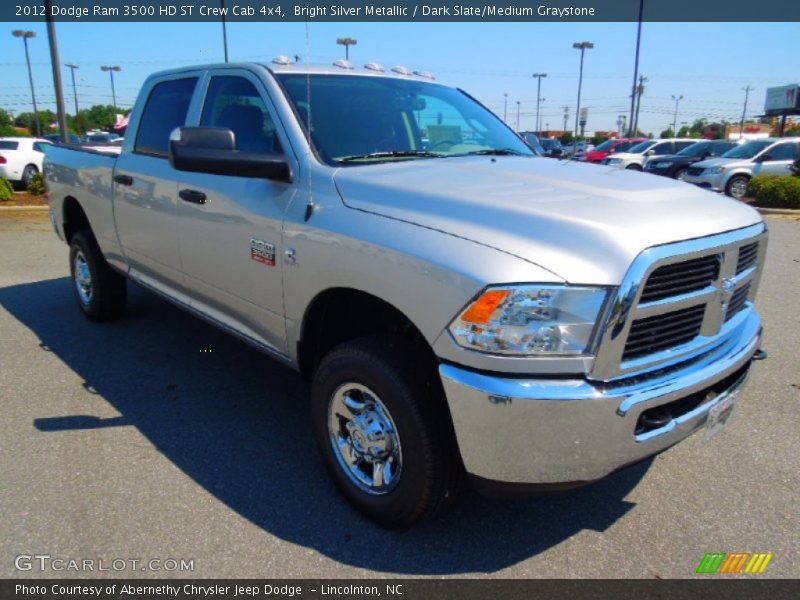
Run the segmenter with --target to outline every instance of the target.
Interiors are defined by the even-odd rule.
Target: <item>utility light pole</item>
[[[747,105],[748,104],[749,92],[755,89],[749,86],[749,85],[742,89],[745,93],[744,107],[740,123],[740,134],[739,139],[743,139],[743,131],[744,121],[746,117]]]
[[[577,140],[578,131],[580,107],[580,103],[583,71],[584,55],[586,49],[591,49],[595,46],[593,43],[587,41],[577,42],[573,43],[573,49],[579,49],[581,53],[578,88],[576,114],[574,135]]]
[[[111,85],[113,106],[116,112],[117,106],[115,93],[114,72],[121,72],[121,67],[116,65],[108,66],[104,65],[100,67],[103,72],[109,72]]]
[[[567,131],[567,126],[569,118],[569,106],[564,106],[563,109],[564,110],[563,117],[564,123],[563,128],[565,134]]]
[[[41,137],[41,129],[36,102],[35,92],[30,59],[28,45],[28,39],[36,37],[36,32],[27,30],[14,30],[11,34],[15,37],[19,37],[23,39],[29,78],[34,117],[34,121],[36,129],[36,135]]]
[[[507,113],[508,97],[508,93],[504,93],[504,107],[503,119],[507,124]]]
[[[676,96],[672,94],[671,98],[675,101],[675,108],[673,122],[672,129],[674,136],[676,133],[677,119],[678,111],[678,107],[679,101],[683,99],[683,95]]]
[[[352,46],[357,45],[357,39],[349,37],[342,38],[337,38],[336,42],[338,46],[339,45],[345,46],[346,51],[346,55],[345,59],[349,61],[349,48],[352,44]]]
[[[636,98],[637,96],[636,108],[634,116],[634,120],[632,124],[632,128],[633,136],[634,138],[638,133],[638,121],[641,104],[641,98],[643,94],[644,90],[644,82],[648,81],[648,78],[643,75],[639,75],[639,83],[636,89]]]
[[[521,102],[520,101],[516,101],[517,108],[516,125],[516,131],[519,132],[520,130],[520,106]]]
[[[635,60],[633,78],[631,97],[630,118],[631,130],[629,133],[629,137],[635,137],[636,133],[634,129],[635,117],[634,113],[637,91],[637,85],[639,62],[641,37],[643,17],[644,0],[640,0],[639,7],[636,44],[635,55]]]
[[[52,11],[52,0],[44,0],[44,6],[46,13],[47,30],[50,53],[56,103],[59,132],[62,143],[68,142],[67,130],[66,114],[64,102],[63,85],[60,66],[60,59],[55,26]]]
[[[79,68],[79,65],[71,63],[66,63],[63,65],[71,70],[71,78],[73,90],[75,108],[75,112],[76,120],[78,115],[79,111],[78,99],[76,86],[75,75],[75,70]]]
[[[536,120],[536,124],[537,134],[540,129],[540,105],[542,100],[541,95],[541,82],[542,78],[548,77],[546,73],[535,73],[531,76],[537,79],[537,101]]]
[[[221,20],[223,35],[224,63],[229,63],[228,49],[227,36],[227,29],[225,13],[225,0],[220,0],[220,5],[222,9],[221,14]]]

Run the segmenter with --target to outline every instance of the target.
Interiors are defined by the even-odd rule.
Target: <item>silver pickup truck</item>
[[[312,427],[331,478],[356,507],[383,525],[404,528],[449,506],[466,480],[490,492],[558,488],[588,483],[665,450],[701,428],[712,434],[725,425],[754,359],[761,358],[761,321],[753,305],[767,245],[766,227],[756,211],[742,204],[683,183],[617,169],[538,158],[509,127],[466,93],[400,67],[385,71],[380,65],[312,67],[278,60],[271,64],[230,64],[178,69],[152,75],[142,88],[119,156],[58,146],[47,153],[45,171],[54,229],[69,246],[69,261],[78,307],[94,322],[122,316],[128,278],[292,366],[311,380]]]

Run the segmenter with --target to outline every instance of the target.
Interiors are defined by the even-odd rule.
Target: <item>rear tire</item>
[[[70,240],[70,267],[72,286],[78,305],[83,313],[89,320],[97,322],[116,320],[123,315],[126,301],[126,281],[124,277],[113,271],[106,261],[91,231],[83,230],[74,234]]]
[[[21,182],[22,187],[26,189],[32,180],[38,172],[38,168],[33,164],[25,165],[22,175]]]
[[[725,189],[725,194],[738,200],[741,200],[746,194],[749,183],[749,177],[742,175],[735,175],[727,182]]]
[[[423,360],[419,348],[399,336],[376,335],[344,343],[325,356],[314,376],[312,387],[312,414],[314,430],[324,463],[337,486],[351,504],[371,519],[388,528],[403,529],[445,510],[451,505],[462,487],[463,469],[443,391],[433,360]]]

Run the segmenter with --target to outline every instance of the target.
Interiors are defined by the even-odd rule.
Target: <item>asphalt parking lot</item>
[[[385,531],[360,517],[336,492],[323,470],[310,432],[306,385],[297,374],[139,288],[132,288],[127,317],[116,324],[92,325],[80,315],[71,295],[65,246],[57,240],[43,215],[11,217],[0,213],[0,577],[52,577],[82,573],[17,571],[15,556],[38,554],[80,559],[192,559],[193,572],[119,572],[126,576],[263,577],[395,577],[399,576],[518,577],[692,577],[705,552],[771,552],[775,556],[762,577],[800,577],[800,434],[800,310],[800,220],[770,218],[771,242],[759,296],[769,360],[758,363],[732,425],[707,445],[700,434],[651,461],[581,490],[524,500],[492,500],[469,492],[452,515],[402,534]]]

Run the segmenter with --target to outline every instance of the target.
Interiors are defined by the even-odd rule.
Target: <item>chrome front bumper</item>
[[[709,189],[716,191],[722,191],[724,187],[725,179],[724,174],[705,175],[705,174],[692,176],[687,174],[684,178],[685,182],[690,183]]]
[[[576,379],[538,379],[508,378],[480,373],[447,364],[440,365],[440,372],[464,464],[468,473],[483,479],[504,483],[545,484],[590,482],[660,452],[687,437],[705,424],[709,411],[746,382],[749,365],[761,344],[761,321],[752,306],[736,333],[705,354],[677,368],[666,369],[653,375],[605,383]],[[683,413],[675,409],[676,416],[662,426],[636,433],[641,414],[656,407],[677,406],[677,401],[691,397],[703,398],[698,405]]]

